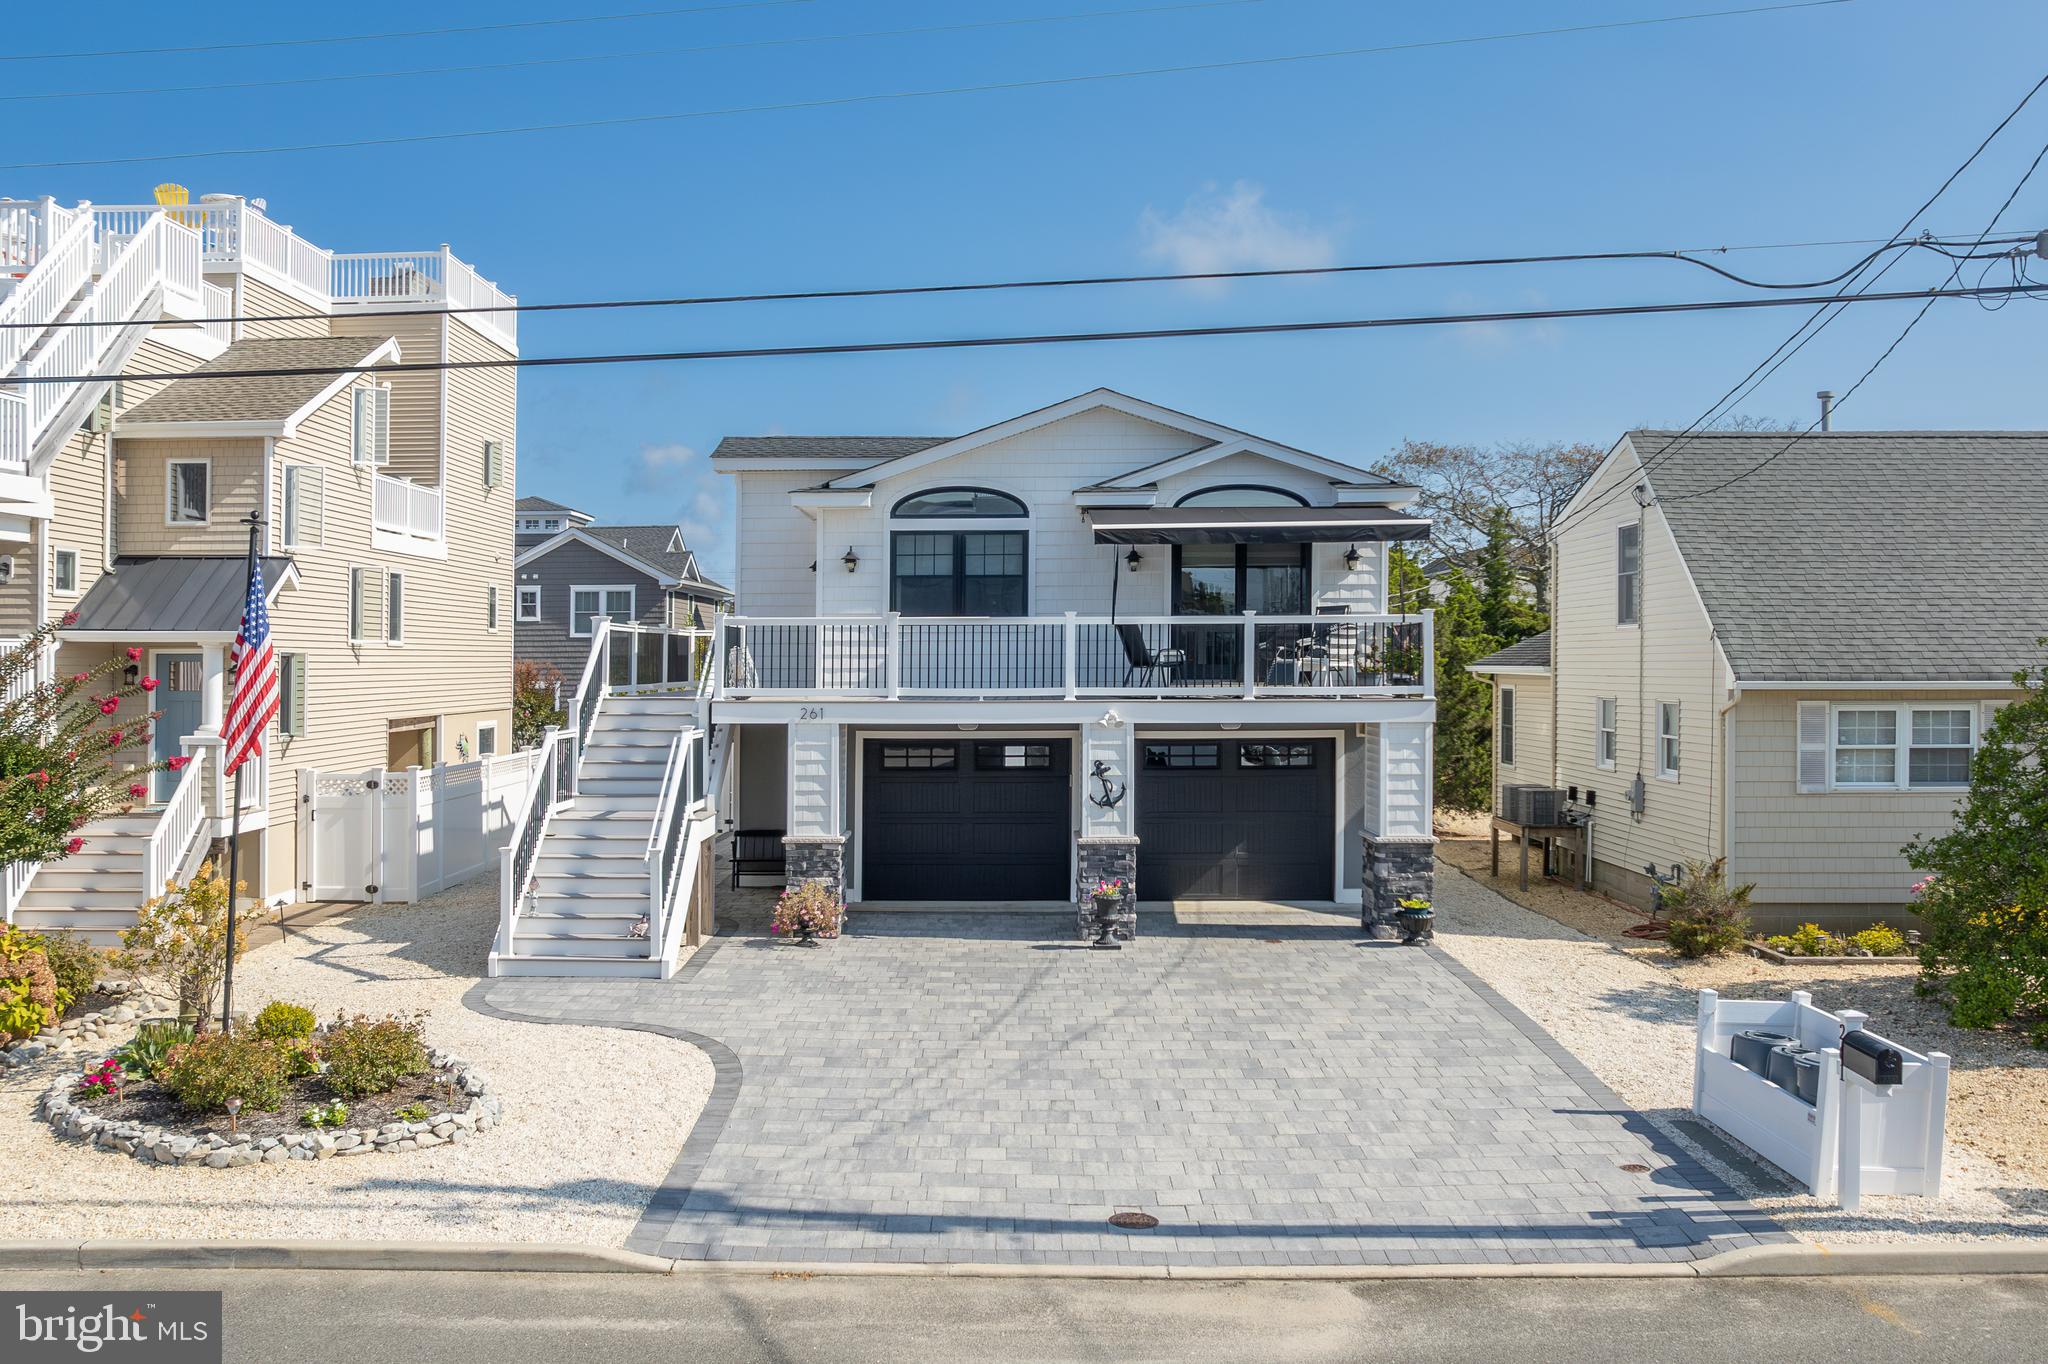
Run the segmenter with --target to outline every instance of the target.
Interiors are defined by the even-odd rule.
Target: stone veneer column
[[[821,881],[827,885],[836,899],[844,902],[846,889],[845,868],[845,846],[847,841],[844,836],[786,836],[783,840],[786,852],[786,885],[792,888],[806,881]]]
[[[1394,937],[1394,916],[1403,898],[1433,899],[1434,873],[1434,839],[1386,839],[1367,831],[1362,838],[1364,876],[1361,925],[1374,938]]]
[[[1078,841],[1077,929],[1080,938],[1091,940],[1096,936],[1093,900],[1090,891],[1101,879],[1122,878],[1129,888],[1116,921],[1115,936],[1132,941],[1137,935],[1137,895],[1136,864],[1138,841],[1134,837],[1122,836],[1093,837],[1084,835]]]
[[[1434,875],[1433,796],[1433,724],[1424,722],[1382,723],[1366,746],[1361,927],[1375,938],[1394,937],[1394,915],[1402,898],[1433,898]]]
[[[843,736],[839,725],[803,722],[790,724],[788,826],[784,842],[786,853],[786,884],[792,887],[806,881],[824,881],[839,900],[844,901],[846,889],[845,847],[847,826],[842,818],[843,768]]]

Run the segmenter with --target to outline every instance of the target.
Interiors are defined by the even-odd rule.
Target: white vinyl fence
[[[1915,1053],[1864,1031],[1867,1015],[1850,1009],[1830,1014],[1813,1006],[1809,992],[1794,992],[1785,1000],[1721,1000],[1713,990],[1699,993],[1693,1110],[1796,1178],[1816,1195],[1854,1211],[1864,1194],[1939,1196],[1950,1060],[1944,1053]],[[1874,1069],[1873,1053],[1894,1053],[1897,1073],[1882,1084],[1860,1072]]]
[[[301,889],[306,898],[387,903],[417,900],[492,870],[524,804],[534,775],[536,753],[527,751],[462,764],[389,771],[338,772],[300,769],[300,837],[307,882]]]

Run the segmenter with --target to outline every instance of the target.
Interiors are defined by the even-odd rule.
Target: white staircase
[[[605,623],[570,714],[571,728],[549,735],[530,804],[502,857],[500,930],[489,968],[492,975],[663,977],[673,970],[678,947],[704,931],[710,917],[708,874],[713,823],[703,700],[696,689],[609,688],[609,636],[631,632]]]
[[[147,897],[144,886],[144,862],[157,819],[155,812],[139,812],[94,820],[79,832],[86,844],[80,852],[41,866],[15,908],[15,925],[36,932],[65,931],[99,947],[119,947],[121,931],[134,926],[137,909]]]

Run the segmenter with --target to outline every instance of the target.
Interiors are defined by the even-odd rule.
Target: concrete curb
[[[930,1264],[676,1260],[619,1249],[566,1244],[259,1240],[239,1241],[105,1239],[84,1241],[0,1241],[0,1271],[84,1269],[286,1269],[375,1271],[683,1274],[845,1278],[962,1278],[1213,1281],[1369,1281],[1447,1279],[1614,1279],[2048,1274],[2048,1245],[1943,1245],[1920,1247],[1797,1244],[1747,1247],[1694,1262],[1634,1263],[1563,1263],[1365,1266],[1104,1266],[959,1263]]]

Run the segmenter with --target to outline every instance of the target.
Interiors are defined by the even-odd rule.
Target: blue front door
[[[163,712],[152,727],[151,758],[159,763],[182,752],[181,743],[201,726],[203,715],[203,659],[200,653],[159,653],[155,660],[160,685],[152,695],[153,708]],[[159,771],[155,777],[155,799],[163,801],[169,798],[179,778],[177,773]]]

